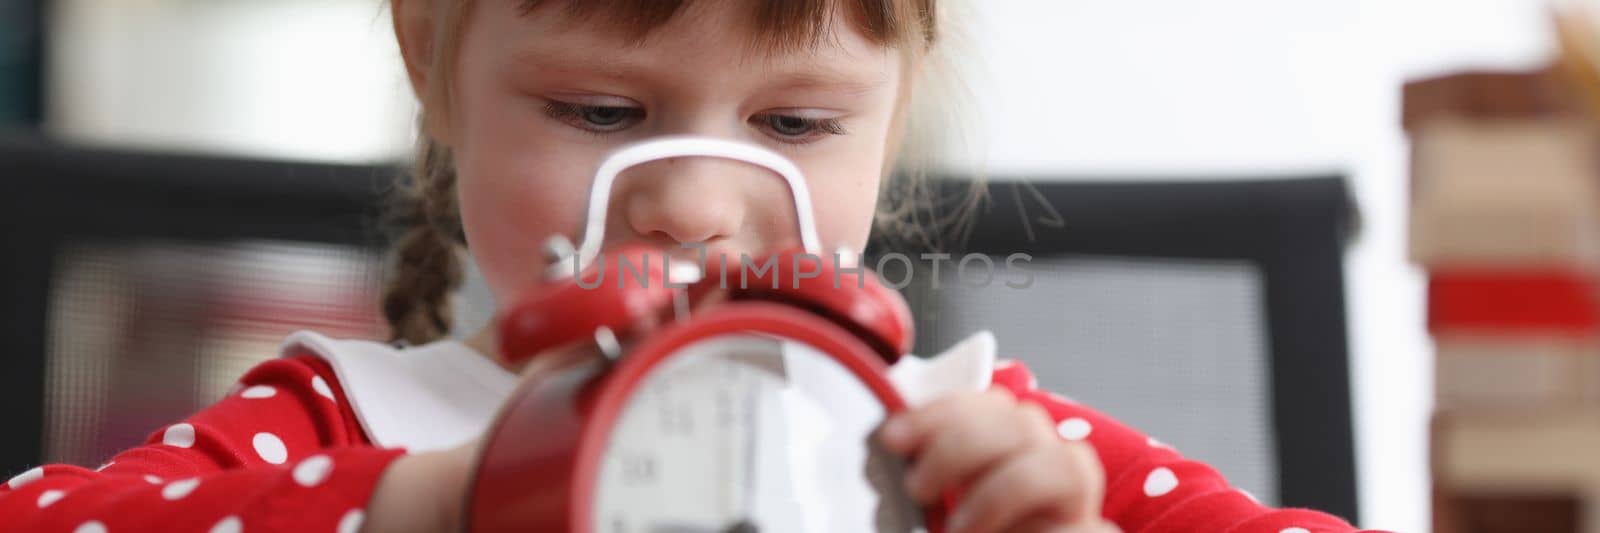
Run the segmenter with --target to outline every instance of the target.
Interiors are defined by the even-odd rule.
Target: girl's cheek
[[[574,237],[579,229],[590,178],[586,174],[591,164],[579,163],[583,156],[579,150],[541,150],[533,146],[478,146],[462,153],[456,162],[459,173],[458,190],[464,226],[472,255],[497,299],[502,302],[541,277],[545,261],[542,246],[549,237],[558,233]]]
[[[813,201],[819,233],[825,247],[848,246],[858,251],[865,246],[876,209],[882,156],[882,151],[861,147],[846,154],[821,161],[813,170],[808,170],[809,180],[812,184]]]

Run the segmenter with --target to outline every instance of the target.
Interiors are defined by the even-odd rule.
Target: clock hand
[[[760,394],[759,385],[752,383],[746,386],[745,418],[746,438],[744,458],[744,496],[742,500],[742,515],[747,518],[739,523],[745,523],[752,517],[754,509],[756,471],[757,467],[756,460],[759,444],[758,440],[760,428],[758,421]]]

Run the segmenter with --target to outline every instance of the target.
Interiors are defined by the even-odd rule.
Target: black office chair
[[[985,264],[970,260],[964,281],[950,259],[942,262],[937,290],[928,271],[920,272],[906,291],[919,323],[918,353],[936,352],[979,329],[994,330],[1002,355],[1026,361],[1044,387],[1092,405],[1217,468],[1233,482],[1268,503],[1316,508],[1353,520],[1357,517],[1342,258],[1353,219],[1345,183],[1338,176],[1220,181],[998,181],[991,184],[968,236],[943,249],[957,259],[968,252],[992,256],[995,277],[983,288]],[[1033,279],[1030,288],[1013,289],[1025,276],[1005,269],[1004,259],[1014,253],[1031,253],[1032,261],[1014,262]],[[904,266],[885,262],[885,279],[904,281]]]
[[[0,244],[8,253],[0,271],[0,406],[0,428],[0,472],[15,473],[44,461],[96,465],[118,450],[136,445],[151,431],[213,402],[249,367],[276,354],[277,343],[295,328],[331,329],[346,336],[381,336],[382,325],[376,308],[384,237],[377,224],[382,197],[397,170],[384,167],[330,165],[144,153],[67,146],[32,137],[0,137],[0,172],[8,187],[0,197]]]
[[[1028,252],[1032,287],[1012,290],[1001,277],[985,288],[970,288],[951,278],[934,291],[925,273],[904,290],[919,317],[919,352],[929,353],[979,328],[995,329],[1003,354],[1028,361],[1045,387],[1085,401],[1209,463],[1267,502],[1316,508],[1354,519],[1356,515],[1341,259],[1349,218],[1346,189],[1338,177],[1224,182],[994,183],[965,244],[941,251],[998,256]],[[375,222],[395,169],[135,153],[63,146],[32,139],[0,139],[0,169],[13,187],[0,197],[0,242],[11,254],[0,266],[0,350],[0,425],[0,472],[17,472],[42,461],[92,464],[215,399],[247,367],[270,356],[285,333],[305,326],[352,338],[380,334],[375,306],[384,237]],[[289,298],[290,306],[243,305]]]

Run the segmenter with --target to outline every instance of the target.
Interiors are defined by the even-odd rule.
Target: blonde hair
[[[449,147],[429,137],[430,126],[450,124],[448,114],[453,107],[450,79],[460,42],[459,29],[472,0],[432,0],[445,3],[435,5],[433,54],[423,100],[415,164],[396,190],[392,215],[403,230],[396,244],[392,274],[383,296],[382,308],[395,340],[419,345],[448,335],[453,324],[449,298],[462,282],[461,254],[466,245],[456,198],[456,174]],[[846,9],[855,28],[873,44],[900,49],[907,57],[905,65],[922,65],[943,38],[938,0],[759,0],[750,2],[751,46],[770,53],[802,49],[823,43],[833,30],[829,27],[836,9]],[[896,116],[897,132],[889,141],[896,160],[885,162],[885,174],[901,169],[900,179],[885,179],[874,224],[877,231],[935,244],[945,222],[922,215],[940,207],[929,201],[932,191],[925,178],[923,147],[933,145],[922,134],[927,131],[950,131],[947,127],[928,128],[907,123],[914,104],[913,80],[904,84]],[[695,0],[567,0],[556,13],[576,23],[603,22],[640,41],[688,7]],[[548,0],[522,0],[524,13],[544,5]]]

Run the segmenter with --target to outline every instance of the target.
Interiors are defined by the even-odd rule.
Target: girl
[[[457,530],[479,436],[522,371],[502,359],[488,330],[464,343],[440,339],[451,325],[445,302],[460,275],[455,253],[469,250],[498,301],[507,302],[542,276],[540,244],[553,235],[575,236],[594,163],[620,144],[660,135],[691,134],[758,143],[785,154],[810,177],[820,235],[827,246],[865,247],[883,181],[908,129],[907,101],[941,33],[933,0],[392,0],[394,24],[410,80],[423,106],[415,227],[399,241],[399,265],[384,310],[406,348],[299,333],[289,339],[282,358],[260,365],[242,378],[239,389],[208,410],[154,432],[144,445],[118,454],[97,470],[54,464],[22,472],[0,488],[0,531],[404,532]],[[952,531],[1230,531],[1280,533],[1351,530],[1345,521],[1309,510],[1270,510],[1227,484],[1215,471],[1079,404],[1035,389],[1025,368],[993,361],[992,344],[979,337],[928,363],[969,376],[989,392],[956,392],[933,398],[885,423],[882,445],[914,459],[904,483],[924,503],[957,486],[964,494],[949,523]],[[792,244],[793,218],[782,183],[746,166],[712,160],[669,159],[629,170],[616,185],[604,241],[703,245],[710,254],[762,253]]]

